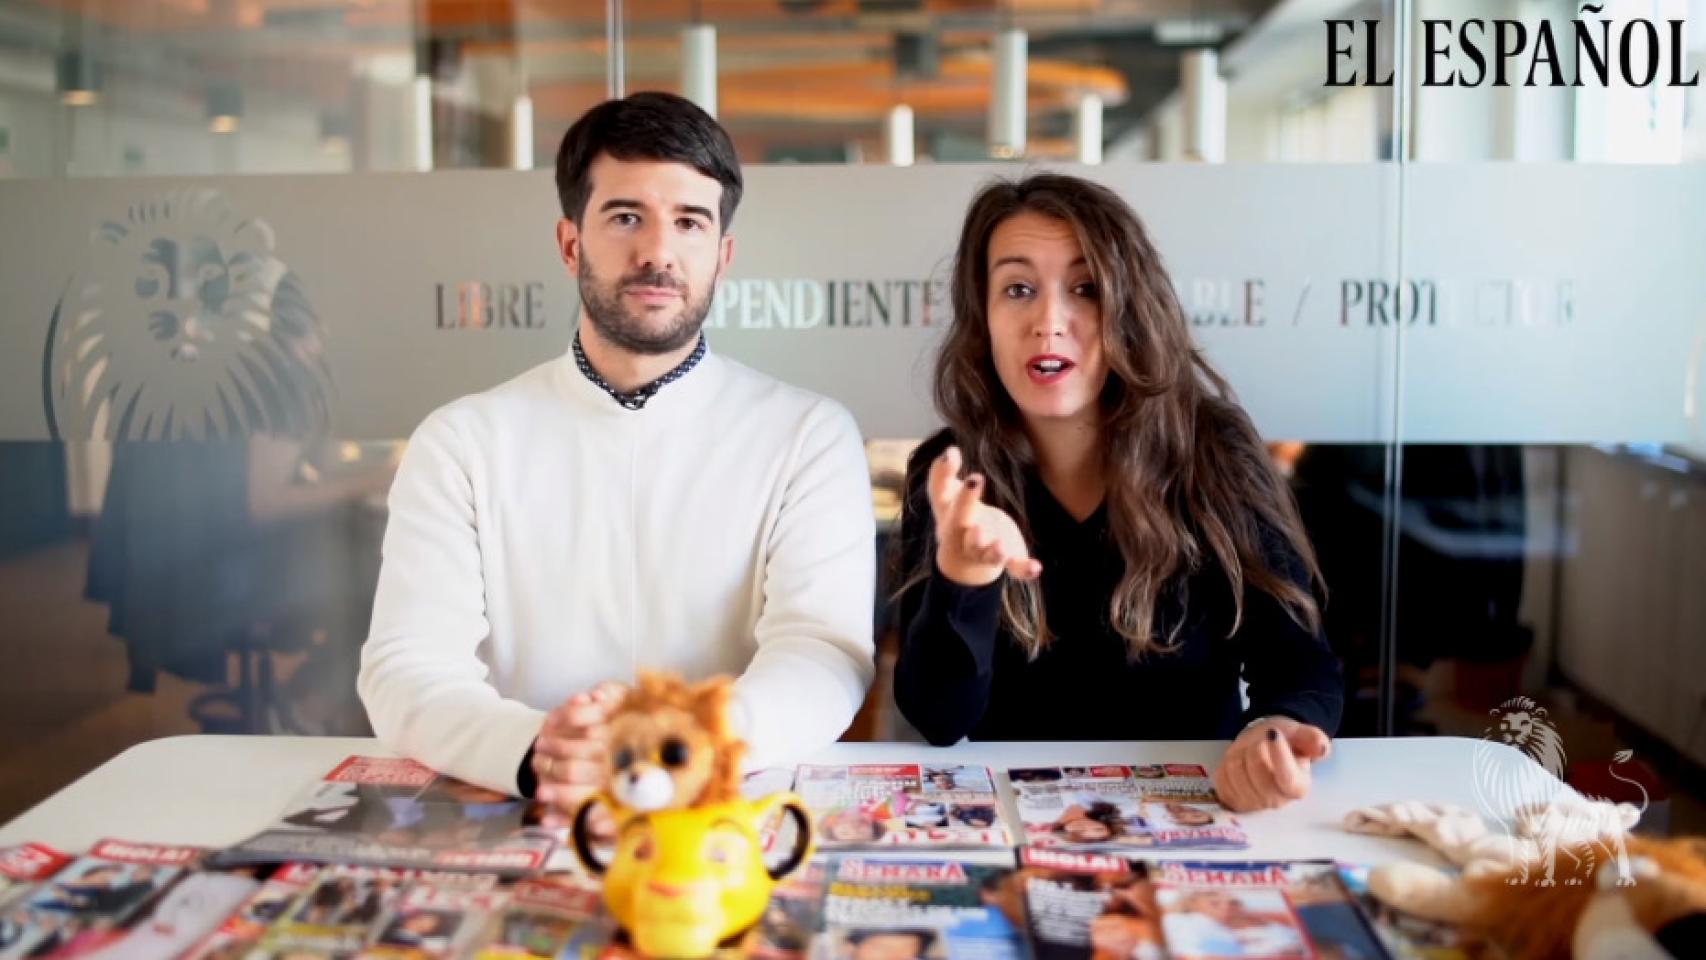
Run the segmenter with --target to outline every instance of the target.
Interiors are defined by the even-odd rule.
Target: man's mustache
[[[621,286],[625,289],[635,287],[650,287],[671,289],[684,292],[686,288],[683,282],[668,272],[646,272],[631,275],[624,278]]]

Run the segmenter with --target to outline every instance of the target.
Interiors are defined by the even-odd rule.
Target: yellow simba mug
[[[618,806],[603,793],[580,805],[573,820],[572,837],[577,855],[591,873],[602,876],[605,904],[636,950],[647,957],[680,960],[706,957],[747,933],[760,919],[776,882],[794,871],[811,856],[812,832],[806,808],[795,794],[777,793],[755,801],[741,800],[641,813]],[[766,825],[781,822],[779,814],[795,818],[797,831],[787,859],[777,866],[766,865],[761,837]],[[617,827],[615,850],[608,863],[599,861],[588,820],[599,805],[614,815]]]

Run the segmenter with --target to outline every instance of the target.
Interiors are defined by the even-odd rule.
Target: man
[[[692,103],[668,94],[644,93],[596,107],[569,129],[557,154],[558,252],[582,294],[579,330],[569,353],[488,392],[453,402],[428,417],[412,438],[393,487],[371,635],[364,649],[359,689],[377,735],[391,748],[476,785],[536,796],[565,811],[600,781],[603,717],[639,668],[674,669],[690,679],[738,673],[731,718],[755,766],[790,760],[834,741],[859,708],[872,673],[874,529],[867,467],[856,426],[844,408],[709,353],[700,329],[734,250],[728,230],[743,188],[737,158],[724,130]]]
[[[856,930],[847,934],[846,940],[850,949],[844,955],[850,960],[923,960],[938,937],[934,931],[926,929],[895,929],[891,930]]]

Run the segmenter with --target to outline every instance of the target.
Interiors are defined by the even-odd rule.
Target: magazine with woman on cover
[[[1249,841],[1234,815],[1219,804],[1206,768],[1195,764],[1159,764],[1155,765],[1100,765],[1018,768],[1009,771],[1026,845],[1106,852],[1187,849],[1243,849]]]
[[[1323,956],[1341,960],[1391,960],[1388,953],[1341,883],[1336,864],[1329,861],[1281,861],[1217,862],[1153,860],[1148,864],[1161,914],[1164,937],[1172,960],[1313,960]]]
[[[819,847],[824,850],[869,847],[1010,847],[1012,839],[1000,815],[996,790],[989,768],[946,764],[863,764],[855,765],[803,765],[797,769],[794,788],[813,814]]]
[[[1020,852],[1020,874],[1028,926],[1036,960],[1166,960],[1159,910],[1146,866],[1117,855],[1042,848],[1026,848]]]
[[[1021,921],[1003,909],[1003,890],[1014,872],[1010,861],[1005,864],[930,859],[880,859],[876,857],[844,856],[832,861],[828,890],[823,905],[823,931],[814,944],[811,955],[819,960],[1019,960],[1024,956]]]

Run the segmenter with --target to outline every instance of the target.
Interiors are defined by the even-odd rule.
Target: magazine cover
[[[808,956],[812,940],[820,928],[827,873],[825,861],[813,860],[774,888],[747,955],[760,960],[801,960]]]
[[[1150,861],[1149,865],[1168,951],[1175,960],[1233,960],[1240,957],[1269,960],[1311,960],[1320,956],[1336,960],[1389,960],[1389,955],[1341,884],[1336,865],[1329,861],[1235,862]]]
[[[361,946],[370,928],[387,912],[409,880],[409,872],[382,868],[333,866],[323,869],[298,893],[275,922],[267,928],[251,958],[266,958],[322,951],[327,955],[352,956]]]
[[[1195,764],[1109,765],[1009,769],[1026,845],[1109,852],[1164,849],[1244,849],[1249,843],[1235,816],[1217,802],[1207,769]]]
[[[26,891],[56,873],[72,860],[70,856],[44,844],[28,843],[0,849],[0,907],[21,895]]]
[[[183,960],[234,960],[245,955],[260,939],[268,927],[280,919],[293,901],[318,873],[321,866],[310,864],[283,864],[210,934],[183,955]]]
[[[1011,847],[1010,835],[1000,816],[996,792],[989,768],[960,765],[868,764],[860,765],[803,765],[797,769],[794,789],[812,812],[820,850],[881,846],[924,847]]]
[[[248,955],[252,960],[313,955],[349,957],[355,955],[369,939],[374,927],[390,915],[405,890],[416,881],[434,882],[447,889],[475,891],[495,889],[498,877],[488,874],[432,873],[369,867],[329,866],[317,874],[264,933],[256,949]]]
[[[1368,890],[1368,866],[1340,863],[1339,869],[1340,878],[1347,892],[1369,920],[1386,948],[1398,960],[1495,960],[1502,955],[1492,944],[1482,941],[1451,925],[1402,913],[1376,899]]]
[[[471,889],[446,886],[424,880],[410,883],[383,918],[370,929],[367,947],[358,955],[364,958],[407,958],[411,960],[438,960],[461,955],[483,931],[489,919],[498,913],[508,900],[509,892],[495,888]]]
[[[571,960],[590,957],[609,940],[613,927],[603,916],[600,885],[596,881],[578,878],[565,878],[551,881],[522,881],[513,888],[507,905],[490,919],[475,943],[472,955],[475,960],[548,960],[560,957]]]
[[[52,954],[65,957],[81,955],[120,939],[125,923],[143,910],[187,868],[206,852],[199,848],[139,844],[108,839],[100,841],[88,852],[6,907],[0,923],[0,957],[9,958]]]
[[[1036,960],[1166,960],[1160,913],[1146,866],[1116,855],[1043,848],[1026,848],[1021,851],[1020,878],[1029,932]]]
[[[533,803],[442,776],[410,760],[353,756],[342,762],[301,796],[275,826],[215,856],[214,864],[221,867],[293,861],[495,873],[506,876],[530,875],[544,867],[555,841],[539,824]]]
[[[243,868],[236,870],[192,870],[183,874],[154,901],[152,907],[132,920],[118,939],[83,954],[84,960],[156,960],[181,956],[211,935],[258,890],[262,883],[257,877],[258,868]]]
[[[831,862],[829,886],[823,904],[823,929],[811,953],[818,960],[1013,960],[1023,957],[1022,916],[1002,907],[1019,905],[1012,889],[1016,872],[1008,865],[936,860],[873,859],[849,856]]]

